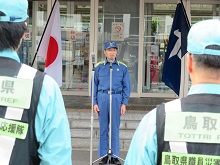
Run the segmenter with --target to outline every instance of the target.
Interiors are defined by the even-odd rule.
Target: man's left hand
[[[124,115],[126,111],[126,106],[127,105],[123,104],[121,106],[121,115]]]

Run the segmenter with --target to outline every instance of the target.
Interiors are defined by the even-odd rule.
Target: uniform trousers
[[[120,94],[112,94],[112,125],[111,130],[112,128],[111,144],[111,148],[110,148],[109,147],[109,141],[110,131],[109,133],[110,125],[110,96],[108,93],[98,92],[98,96],[97,101],[98,99],[99,113],[99,118],[100,134],[99,141],[98,154],[99,156],[103,156],[107,154],[109,150],[110,149],[111,149],[112,153],[117,156],[119,156],[120,152],[119,132],[120,122],[120,111],[121,107],[122,95]]]

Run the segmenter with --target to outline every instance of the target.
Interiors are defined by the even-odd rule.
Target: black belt
[[[121,94],[123,92],[119,91],[111,91],[111,94]],[[110,91],[104,90],[100,90],[97,92],[100,92],[110,94]]]

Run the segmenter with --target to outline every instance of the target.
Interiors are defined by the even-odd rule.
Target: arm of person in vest
[[[144,116],[137,128],[133,136],[127,155],[125,161],[125,165],[155,165],[157,162],[157,144],[156,125],[156,109],[154,109]]]
[[[60,89],[54,80],[50,76],[45,75],[41,92],[38,106],[36,116],[35,127],[37,140],[39,143],[39,150],[38,148],[39,157],[41,160],[41,165],[72,165],[71,154],[72,150],[71,145],[71,138],[69,125],[65,108],[64,103]]]

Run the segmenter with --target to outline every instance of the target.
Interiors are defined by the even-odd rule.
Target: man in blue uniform
[[[24,36],[24,34],[27,29],[27,25],[26,21],[28,17],[27,13],[28,7],[28,0],[0,0],[0,54],[0,165],[7,165],[71,165],[71,150],[72,152],[70,130],[68,121],[62,96],[59,87],[53,79],[47,75],[33,68],[21,63],[16,51],[18,50]]]
[[[107,42],[104,47],[104,52],[106,59],[98,63],[95,68],[94,81],[94,112],[98,115],[99,119],[100,129],[100,138],[99,143],[98,154],[101,158],[108,153],[109,149],[111,149],[114,156],[112,156],[111,163],[120,164],[120,162],[118,159],[120,147],[119,138],[120,116],[124,114],[126,110],[126,106],[128,102],[130,95],[130,83],[128,70],[125,64],[117,60],[116,56],[118,47],[116,42]],[[112,125],[111,148],[109,148],[109,125],[110,121],[109,117],[110,109],[110,83],[112,83],[112,95],[111,93],[112,99]],[[98,164],[106,164],[108,160],[108,156],[105,156]],[[112,82],[110,82],[110,66],[112,69]]]
[[[193,83],[186,98],[177,99],[159,106],[147,114],[140,123],[134,135],[125,161],[125,165],[156,165],[165,164],[169,165],[180,164],[219,164],[220,146],[219,138],[220,108],[220,26],[220,20],[206,20],[197,23],[192,26],[188,34],[187,57],[187,68],[192,82]]]

